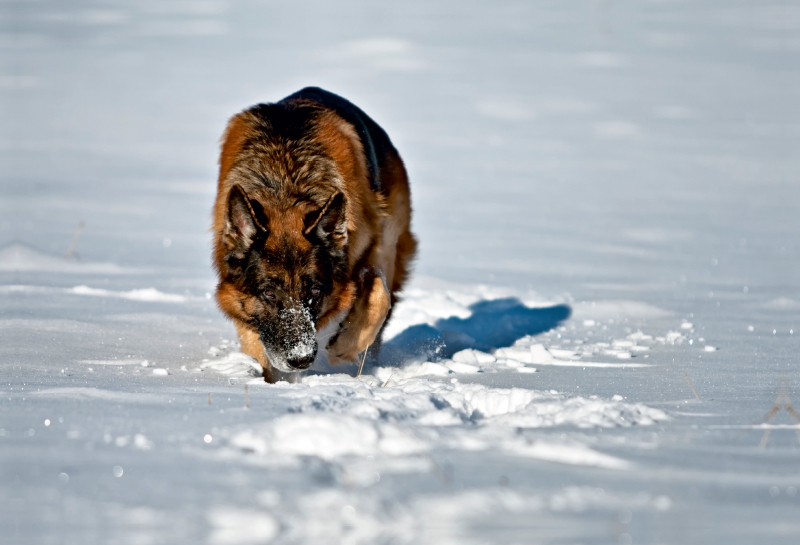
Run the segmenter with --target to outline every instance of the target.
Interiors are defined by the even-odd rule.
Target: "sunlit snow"
[[[311,544],[646,543],[791,543],[800,533],[798,386],[800,233],[798,10],[788,2],[434,2],[41,1],[0,3],[0,93],[2,97],[0,219],[0,542],[12,544]],[[351,99],[384,127],[404,159],[412,186],[413,228],[421,244],[413,275],[387,325],[379,360],[356,379],[357,366],[330,367],[321,346],[316,363],[295,382],[264,383],[259,363],[241,353],[234,329],[215,306],[209,230],[220,136],[230,115],[257,102],[277,100],[306,85],[318,85]],[[299,356],[314,348],[310,336],[296,347]]]

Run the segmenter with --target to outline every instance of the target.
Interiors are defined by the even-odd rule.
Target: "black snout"
[[[287,363],[292,369],[302,370],[306,369],[314,362],[316,354],[316,347],[313,352],[310,356],[306,356],[294,359],[287,359]]]
[[[313,362],[317,353],[317,348],[315,325],[309,310],[303,307],[289,307],[281,310],[276,317],[263,323],[259,328],[261,341],[268,353],[279,367],[287,367],[292,370],[303,370],[308,368]]]

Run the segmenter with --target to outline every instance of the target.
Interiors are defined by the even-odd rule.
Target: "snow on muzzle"
[[[316,330],[311,314],[307,308],[301,306],[282,309],[275,320],[260,329],[260,338],[271,364],[278,370],[286,372],[301,370],[308,368],[313,362],[317,353]]]

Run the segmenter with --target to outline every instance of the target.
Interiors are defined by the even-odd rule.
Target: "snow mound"
[[[400,367],[397,371],[378,372],[384,379],[392,372],[404,377],[461,373],[516,371],[522,373],[534,373],[537,365],[612,368],[638,368],[651,366],[635,358],[650,350],[651,343],[680,344],[686,339],[682,333],[672,332],[656,338],[638,331],[625,338],[608,338],[591,342],[587,337],[603,337],[607,326],[621,319],[648,319],[670,317],[671,313],[647,304],[629,301],[609,301],[569,305],[539,300],[532,294],[484,286],[438,285],[432,289],[423,282],[423,286],[408,289],[393,310],[393,316],[385,331],[379,364],[386,367]],[[545,345],[541,335],[557,329],[575,331],[575,343],[571,346]],[[560,344],[573,342],[564,337]],[[575,320],[564,323],[574,314]],[[579,332],[577,324],[583,325]]]
[[[117,291],[90,287],[85,285],[81,285],[70,288],[53,288],[44,286],[22,285],[6,285],[0,287],[0,293],[63,293],[82,296],[115,298],[135,301],[179,303],[185,302],[193,298],[187,295],[171,294],[162,292],[154,288],[147,288],[124,291]]]
[[[424,277],[415,281],[414,286],[403,291],[401,301],[393,308],[392,317],[384,331],[384,341],[390,340],[412,326],[422,324],[433,326],[440,320],[454,317],[465,319],[473,315],[472,306],[483,301],[493,301],[510,298],[516,298],[528,308],[552,307],[555,303],[538,300],[533,294],[518,292],[505,288],[482,285],[462,285],[443,282]]]
[[[232,352],[220,358],[206,361],[199,366],[196,370],[201,371],[212,370],[232,378],[241,378],[261,376],[263,370],[260,364],[250,356],[240,352]]]
[[[168,302],[177,303],[186,301],[188,297],[181,295],[164,293],[154,288],[137,289],[128,291],[116,291],[94,288],[84,285],[76,286],[65,291],[70,294],[101,297],[107,297],[118,298],[137,301],[154,302]]]
[[[422,323],[433,325],[438,319],[456,316],[463,318],[470,316],[469,306],[481,300],[490,300],[515,295],[508,289],[481,285],[475,286],[469,286],[445,283],[432,279],[421,277],[416,279],[412,287],[406,288],[403,292],[401,301],[394,307],[391,321],[387,326],[384,332],[384,339],[389,340],[409,326]]]
[[[414,454],[423,451],[424,447],[407,434],[395,426],[389,425],[378,426],[375,422],[346,415],[338,414],[315,415],[307,414],[290,414],[278,418],[262,426],[244,431],[235,435],[231,440],[231,444],[245,450],[250,450],[259,454],[277,454],[295,456],[315,456],[325,460],[330,460],[349,455],[363,456],[381,453],[392,455]]]
[[[56,257],[42,253],[26,245],[15,243],[0,249],[0,271],[27,272],[46,272],[80,274],[130,274],[138,271],[126,268],[110,263],[90,263],[72,260],[66,260],[62,257]]]
[[[425,379],[409,379],[385,388],[373,376],[360,380],[343,375],[306,377],[300,384],[267,385],[251,380],[250,385],[271,389],[270,396],[284,404],[290,412],[264,424],[241,428],[230,435],[229,445],[244,452],[285,459],[300,456],[312,456],[328,461],[335,461],[354,456],[408,457],[421,454],[442,445],[461,450],[479,451],[497,449],[512,455],[568,464],[596,466],[611,469],[628,469],[631,463],[599,452],[580,444],[528,441],[517,432],[521,428],[538,428],[566,425],[580,427],[623,427],[652,424],[669,418],[663,411],[638,404],[592,398],[573,397],[521,388],[493,388],[477,384],[444,383]]]
[[[551,347],[547,348],[530,335],[517,340],[511,347],[496,350],[494,356],[508,365],[509,361],[524,364],[550,365],[580,367],[615,368],[633,368],[650,367],[650,364],[636,363],[626,363],[587,361],[579,358],[586,356],[593,356],[599,353],[619,359],[629,359],[633,356],[630,351],[633,347],[632,341],[622,345],[629,349],[621,348],[616,340],[612,349],[592,350],[592,346],[586,346],[580,351],[569,350]],[[636,346],[635,348],[644,351],[649,348]]]
[[[375,420],[395,422],[412,422],[436,426],[475,423],[486,426],[493,425],[536,428],[564,425],[583,427],[625,427],[635,425],[649,425],[669,418],[663,411],[640,404],[627,403],[620,400],[605,400],[598,397],[570,397],[560,394],[521,388],[493,388],[478,384],[447,383],[419,378],[405,380],[382,387],[376,381],[372,384],[342,375],[305,377],[300,385],[293,386],[291,410],[295,412],[337,412]],[[286,395],[285,389],[278,395]]]

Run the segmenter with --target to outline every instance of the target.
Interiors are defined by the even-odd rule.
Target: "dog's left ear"
[[[343,193],[337,191],[322,207],[307,214],[305,220],[305,227],[304,232],[305,236],[314,235],[320,239],[329,239],[337,244],[342,245],[346,242],[347,238],[346,200]]]

